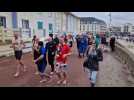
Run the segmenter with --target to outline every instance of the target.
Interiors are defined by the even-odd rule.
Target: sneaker
[[[47,82],[47,80],[45,79],[43,79],[39,82],[42,83]]]
[[[93,83],[91,83],[91,87],[95,87],[95,84]]]
[[[61,84],[63,82],[60,80],[56,82],[58,83],[56,84]]]
[[[14,73],[14,77],[18,77],[19,75],[18,71],[15,75]]]
[[[67,83],[67,81],[65,80],[62,82],[65,86]]]

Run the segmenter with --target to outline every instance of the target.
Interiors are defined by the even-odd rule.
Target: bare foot
[[[56,84],[61,84],[62,82],[62,80],[60,80],[56,82],[58,83]]]
[[[65,80],[62,82],[65,86],[67,84],[67,80]]]
[[[39,82],[42,83],[47,82],[47,80],[45,79],[43,79]]]
[[[35,71],[35,75],[39,75],[39,74],[38,70],[36,73]]]
[[[16,74],[14,74],[14,77],[18,77],[19,76],[19,72],[16,72]]]

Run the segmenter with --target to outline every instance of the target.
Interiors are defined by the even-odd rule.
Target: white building
[[[0,12],[0,26],[6,28],[12,28],[12,13],[10,12]]]
[[[95,19],[97,18],[87,17],[83,17],[81,18],[80,19],[80,31],[82,32],[89,31],[87,32],[98,33],[105,33],[107,29],[107,26],[105,22],[101,20]]]
[[[76,16],[69,12],[0,12],[0,26],[4,26],[2,27],[13,30],[17,30],[16,29],[20,31],[23,38],[31,38],[36,34],[39,38],[42,37],[48,36],[49,33],[58,32],[62,33],[65,32],[78,33],[80,30],[80,19]]]
[[[30,34],[32,34],[29,36],[33,36],[35,34],[39,37],[43,37],[48,36],[48,34],[56,30],[54,28],[55,24],[55,21],[54,23],[55,17],[55,16],[53,12],[17,12],[18,28],[20,28],[25,31],[28,30],[26,31],[30,30]],[[28,36],[26,32],[24,33],[22,34],[26,36]]]
[[[80,21],[79,17],[78,17],[71,13],[67,13],[67,31],[72,33],[76,33],[80,32]]]
[[[25,37],[31,37],[35,34],[39,36],[39,37],[46,36],[51,32],[55,31],[54,26],[55,28],[55,17],[54,12],[0,12],[0,26],[1,26],[8,29],[20,29],[22,33],[22,36]]]
[[[56,27],[55,25],[56,29],[56,32],[65,33],[63,32],[72,33],[78,33],[80,30],[79,26],[80,28],[80,19],[76,16],[69,12],[56,12],[55,23]]]
[[[130,34],[134,34],[134,25],[130,23],[126,23],[122,25],[121,28],[121,32],[129,32]]]

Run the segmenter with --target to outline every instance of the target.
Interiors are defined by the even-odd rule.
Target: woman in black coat
[[[93,43],[91,47],[91,48],[88,49],[87,54],[87,58],[85,62],[84,63],[84,68],[85,66],[88,70],[88,76],[91,82],[91,86],[94,87],[96,82],[97,74],[99,70],[99,61],[103,61],[103,55],[102,50],[99,44],[99,48],[96,48],[95,43]]]
[[[113,35],[110,39],[110,43],[111,51],[114,52],[115,50],[115,37]]]

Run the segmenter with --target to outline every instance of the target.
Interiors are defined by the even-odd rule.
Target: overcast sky
[[[120,25],[125,23],[129,23],[128,22],[133,24],[134,26],[134,12],[111,12],[112,21],[112,25]],[[104,20],[108,25],[109,23],[109,15],[108,17],[109,13],[110,12],[71,12],[80,17],[96,17],[96,18]]]

